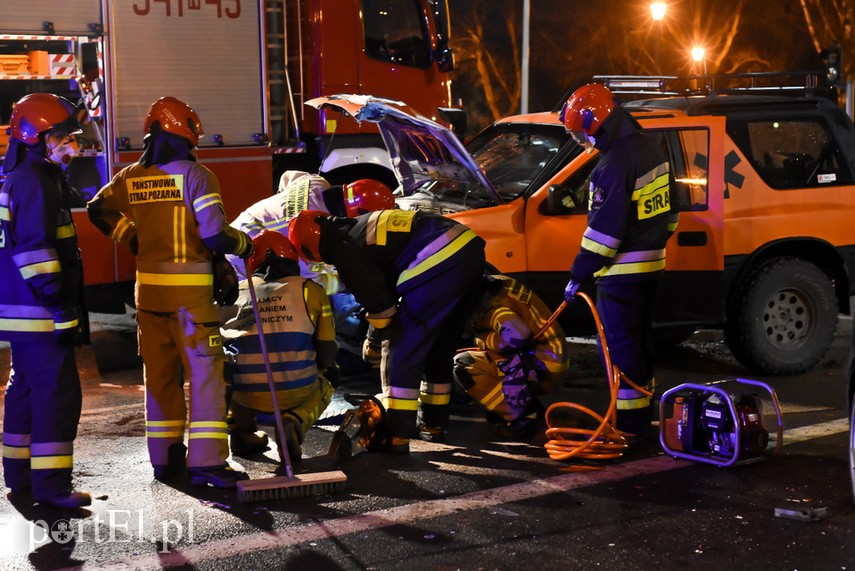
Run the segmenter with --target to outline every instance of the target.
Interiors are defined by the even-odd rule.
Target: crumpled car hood
[[[498,204],[503,201],[456,135],[449,129],[419,114],[403,102],[374,97],[369,95],[337,94],[310,99],[306,104],[317,109],[331,109],[346,113],[358,121],[369,121],[377,124],[390,156],[393,168],[405,196],[429,187],[431,181],[455,180],[483,186]]]

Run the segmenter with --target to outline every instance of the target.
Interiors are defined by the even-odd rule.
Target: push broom
[[[262,324],[259,313],[257,298],[248,262],[245,261],[247,281],[268,383],[273,405],[275,424],[279,439],[280,460],[285,470],[285,476],[237,481],[237,501],[242,502],[271,501],[285,499],[325,495],[342,491],[346,484],[347,477],[341,470],[295,475],[288,452],[285,431],[275,387]]]

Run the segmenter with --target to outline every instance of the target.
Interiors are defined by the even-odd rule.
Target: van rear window
[[[801,117],[755,120],[728,120],[728,130],[732,138],[763,180],[772,188],[784,189],[827,186],[852,183],[852,176],[835,141],[822,118]]]

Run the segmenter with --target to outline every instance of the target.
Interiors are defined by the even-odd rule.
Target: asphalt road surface
[[[623,569],[855,569],[855,513],[847,461],[848,424],[842,374],[852,333],[852,320],[842,316],[833,348],[815,371],[787,378],[749,377],[771,384],[783,408],[783,447],[778,455],[763,454],[761,462],[725,468],[666,455],[657,441],[643,444],[612,460],[558,462],[547,457],[543,427],[526,440],[498,439],[477,406],[456,402],[446,444],[414,442],[409,456],[363,453],[336,465],[325,457],[338,417],[348,405],[339,397],[346,392],[376,391],[379,382],[373,373],[346,379],[327,413],[329,425],[310,430],[298,472],[340,469],[348,476],[344,493],[263,503],[237,504],[234,492],[153,481],[145,447],[140,363],[136,356],[132,321],[101,316],[93,345],[77,353],[84,384],[84,411],[75,450],[76,484],[93,493],[93,505],[87,510],[64,512],[38,507],[25,500],[0,499],[0,568],[5,569],[332,569]],[[657,377],[661,391],[685,382],[700,383],[748,375],[732,358],[717,332],[699,331],[684,344],[660,356]],[[573,401],[605,413],[607,397],[591,338],[572,338],[572,364],[564,388],[544,402]],[[261,456],[234,459],[256,479],[272,475],[278,461],[274,449]],[[774,409],[764,408],[764,425],[774,435],[776,427]],[[0,381],[8,377],[8,350],[0,349]]]

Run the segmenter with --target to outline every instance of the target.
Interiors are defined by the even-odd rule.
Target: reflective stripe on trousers
[[[73,442],[76,438],[81,409],[82,395],[73,346],[58,343],[54,338],[48,336],[36,342],[11,342],[12,373],[6,390],[3,429],[3,466],[6,485],[12,489],[32,488],[34,497],[48,497],[67,492],[71,487],[73,456]]]
[[[600,281],[597,286],[596,307],[602,321],[613,366],[617,365],[626,376],[639,386],[645,387],[651,384],[655,374],[654,369],[652,337],[652,322],[658,279],[638,280],[613,279]],[[642,408],[651,405],[651,398],[621,381],[617,404],[618,411]],[[598,338],[598,347],[602,360],[602,349]]]
[[[170,445],[183,442],[187,409],[183,387],[185,370],[190,389],[190,412],[187,463],[189,467],[211,467],[225,465],[228,454],[228,434],[225,419],[225,385],[223,375],[224,356],[222,350],[218,318],[214,307],[163,313],[158,313],[139,310],[137,314],[139,349],[144,362],[143,373],[146,391],[146,432],[149,455],[152,465],[166,465]]]
[[[381,383],[392,434],[402,437],[417,437],[417,422],[436,427],[446,427],[448,420],[448,406],[451,390],[453,357],[466,322],[477,299],[484,263],[483,241],[478,240],[465,244],[435,275],[423,274],[429,278],[403,294],[397,313],[389,327],[388,342],[384,342],[383,359],[381,365]]]

